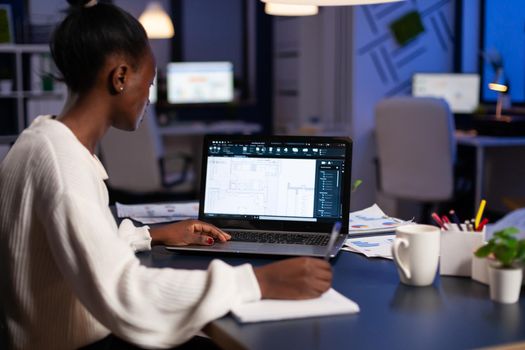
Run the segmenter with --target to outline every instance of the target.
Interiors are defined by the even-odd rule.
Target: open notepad
[[[240,304],[234,307],[231,311],[235,318],[244,323],[267,321],[323,316],[356,313],[360,311],[359,307],[356,303],[342,295],[333,289],[330,289],[320,297],[315,299],[299,300],[261,300],[256,302]]]

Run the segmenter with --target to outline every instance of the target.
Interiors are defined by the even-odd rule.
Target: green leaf
[[[351,192],[352,192],[356,191],[358,187],[362,184],[363,181],[359,179],[357,179],[357,181],[356,179],[352,185]]]
[[[503,242],[501,243],[509,248],[515,251],[516,251],[518,244],[518,240],[514,238],[513,238]]]
[[[502,267],[511,267],[516,263],[521,261],[521,262],[525,263],[525,239],[518,240],[514,235],[520,232],[516,227],[508,227],[504,229],[494,233],[493,237],[483,246],[477,249],[474,254],[478,257],[482,258],[493,254],[494,258],[501,263]]]
[[[516,254],[517,258],[518,259],[525,262],[525,240],[519,240],[517,246],[517,250]]]
[[[509,227],[502,230],[495,232],[494,235],[495,238],[500,238],[504,240],[508,239],[513,238],[513,234],[514,235],[520,232],[519,231],[517,228],[513,227]]]
[[[487,244],[477,249],[475,253],[476,256],[482,258],[487,256],[491,253],[494,246],[494,244],[493,243],[489,241]]]
[[[494,254],[497,260],[501,262],[504,268],[505,267],[510,267],[514,261],[514,260],[516,256],[516,249],[513,249],[507,246],[501,245],[499,245],[494,248]]]

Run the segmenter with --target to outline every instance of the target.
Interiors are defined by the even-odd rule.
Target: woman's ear
[[[124,92],[126,88],[126,84],[129,78],[128,77],[130,70],[128,65],[124,64],[120,64],[114,69],[112,71],[110,79],[112,81],[110,82],[112,93],[120,94]]]

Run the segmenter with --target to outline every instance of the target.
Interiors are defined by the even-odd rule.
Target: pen
[[[453,222],[457,225],[460,231],[464,230],[462,229],[460,221],[457,215],[454,210],[450,210],[449,213],[451,217]]]
[[[442,215],[442,217],[441,217],[444,224],[450,224],[451,222],[447,216],[446,215]]]
[[[341,222],[338,221],[334,223],[331,233],[330,239],[328,243],[326,252],[324,257],[327,262],[330,258],[330,254],[332,250],[338,235],[339,235],[342,226]]]
[[[484,218],[480,223],[477,228],[477,231],[482,231],[484,226],[489,222],[488,218]]]
[[[443,222],[437,214],[437,212],[436,214],[435,212],[431,214],[432,219],[441,227],[439,228],[446,229]]]
[[[486,204],[486,200],[484,199],[482,199],[478,209],[477,215],[476,215],[474,228],[477,229],[478,226],[481,220],[482,215]]]

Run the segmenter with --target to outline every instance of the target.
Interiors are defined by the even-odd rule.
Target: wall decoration
[[[422,23],[420,14],[416,11],[411,11],[403,16],[397,19],[390,24],[390,28],[397,43],[402,46],[415,39],[417,36],[425,31],[424,27]]]
[[[384,92],[380,95],[387,96],[409,94],[411,90],[411,77],[416,72],[432,72],[451,71],[452,67],[454,42],[454,2],[450,0],[434,0],[416,1],[415,0],[386,5],[363,6],[357,9],[359,26],[364,26],[366,34],[358,38],[356,44],[357,60],[367,66],[367,72],[373,71]]]

